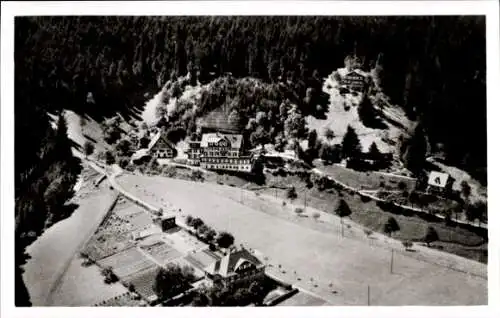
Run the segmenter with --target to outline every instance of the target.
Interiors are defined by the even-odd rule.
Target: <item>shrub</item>
[[[426,242],[427,246],[430,246],[430,243],[434,242],[439,240],[439,237],[437,231],[431,226],[430,225],[427,229],[426,234],[424,238],[424,242]]]
[[[373,231],[369,229],[365,229],[364,232],[367,237],[371,236],[373,233]]]
[[[372,199],[369,197],[364,195],[360,195],[361,199],[362,202],[365,203],[370,202]]]
[[[402,190],[406,190],[407,188],[407,184],[405,182],[401,181],[398,184],[398,189],[404,191]]]
[[[312,214],[314,215],[312,215],[315,220],[318,220],[320,217],[320,213],[316,212],[314,213]]]
[[[194,181],[199,181],[197,180],[203,181],[204,179],[203,173],[201,171],[197,170],[193,170],[191,174],[190,179]]]
[[[390,217],[387,221],[384,226],[384,232],[390,236],[392,236],[392,233],[400,230],[400,229],[399,225],[394,217]]]
[[[87,141],[84,144],[84,152],[86,156],[87,156],[91,155],[94,151],[95,147],[94,146],[91,142]]]
[[[107,266],[109,267],[106,267],[101,270],[101,274],[105,277],[104,281],[106,284],[110,284],[115,282],[118,281],[118,278],[114,273],[111,267]]]
[[[406,240],[402,242],[403,247],[404,245],[405,250],[409,250],[413,245],[413,242],[409,240]]]
[[[296,208],[294,209],[296,210],[294,210],[297,215],[301,215],[304,211],[302,208],[298,207]]]
[[[187,215],[186,218],[186,223],[188,226],[192,226],[193,217],[191,215]]]
[[[293,187],[290,187],[287,191],[287,198],[293,200],[297,198],[297,194],[295,188],[295,187],[291,186]]]
[[[216,240],[217,245],[222,248],[227,248],[234,244],[234,236],[231,234],[227,232],[220,232]]]

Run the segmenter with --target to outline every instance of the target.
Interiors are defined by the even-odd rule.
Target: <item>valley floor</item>
[[[309,218],[300,218],[281,206],[281,201],[258,197],[252,192],[230,187],[158,177],[123,175],[116,181],[135,195],[151,203],[160,205],[164,199],[181,209],[184,215],[199,216],[209,225],[220,231],[225,230],[232,232],[236,238],[236,243],[260,250],[267,258],[267,262],[282,275],[284,279],[319,295],[330,303],[336,305],[366,305],[367,285],[371,290],[370,305],[481,305],[487,303],[486,265],[434,250],[418,247],[416,252],[401,252],[401,243],[377,234],[374,235],[376,243],[364,235],[362,229],[352,222],[344,237],[340,236],[341,226],[337,217],[322,215],[324,221],[320,226],[310,225],[316,221]],[[390,273],[391,248],[395,248],[393,274]],[[415,253],[418,257],[408,254]]]

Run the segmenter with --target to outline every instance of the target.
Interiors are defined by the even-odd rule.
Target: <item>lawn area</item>
[[[153,289],[153,284],[156,276],[160,268],[157,266],[152,266],[140,271],[134,273],[128,276],[123,278],[123,281],[133,285],[137,293],[141,295],[145,299],[151,299],[157,297]]]
[[[331,165],[322,165],[319,161],[315,162],[318,169],[324,172],[333,178],[353,188],[367,190],[378,190],[383,187],[386,190],[397,190],[400,182],[405,184],[407,189],[413,189],[415,185],[416,179],[373,171],[362,172],[346,168],[335,164]]]
[[[314,207],[319,210],[333,213],[338,201],[341,197],[346,201],[353,212],[350,217],[353,221],[373,231],[379,232],[383,232],[383,228],[388,218],[394,217],[400,226],[401,230],[393,235],[396,239],[407,240],[421,241],[425,235],[428,225],[433,226],[436,230],[440,239],[444,242],[454,242],[455,245],[443,244],[443,250],[452,253],[478,261],[485,261],[484,253],[487,253],[487,247],[471,250],[470,247],[480,245],[484,242],[483,237],[475,233],[460,227],[447,226],[444,222],[432,222],[426,221],[417,216],[411,216],[399,215],[383,210],[373,201],[365,202],[357,195],[349,195],[343,191],[339,193],[336,189],[327,189],[323,191],[319,191],[317,187],[307,188],[304,182],[295,176],[279,177],[275,177],[267,175],[267,187],[257,187],[259,193],[275,197],[280,201],[291,202],[286,197],[286,191],[280,188],[287,186],[295,186],[298,196],[293,202],[303,206],[305,201],[306,206]],[[273,188],[277,187],[281,189]]]
[[[368,283],[373,289],[373,305],[442,305],[487,304],[487,280],[476,276],[472,276],[399,253],[397,259],[398,275],[389,274],[390,251],[386,248],[394,243],[387,239],[388,245],[384,247],[385,241],[381,236],[378,244],[370,244],[368,239],[364,238],[362,229],[352,228],[356,236],[343,238],[340,234],[339,222],[328,227],[324,224],[325,229],[313,228],[279,216],[285,213],[280,200],[269,201],[266,207],[269,211],[261,211],[252,207],[254,199],[260,202],[264,199],[252,192],[228,186],[179,180],[168,178],[124,175],[117,181],[124,187],[138,196],[154,204],[162,198],[180,208],[183,214],[201,217],[205,222],[219,231],[227,230],[235,235],[236,242],[261,251],[275,266],[280,265],[287,270],[287,274],[301,276],[302,280],[293,282],[320,295],[330,303],[338,305],[364,305],[366,301],[366,287]],[[485,265],[431,249],[421,249],[418,253],[429,258],[444,259],[459,264],[466,269],[486,271]],[[350,200],[360,200],[356,197],[348,199],[353,210],[357,209]],[[333,294],[329,284],[333,285],[339,293]],[[330,210],[335,201],[329,201]],[[367,208],[376,204],[369,202]],[[311,285],[310,281],[319,282]],[[238,202],[242,197],[242,203]]]
[[[126,293],[128,291],[121,283],[106,284],[98,266],[94,265],[87,267],[81,265],[83,260],[77,256],[72,261],[65,275],[56,289],[48,301],[47,305],[54,306],[91,306]]]

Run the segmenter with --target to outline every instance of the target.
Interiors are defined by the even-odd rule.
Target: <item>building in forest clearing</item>
[[[366,81],[365,76],[356,71],[351,71],[344,76],[341,81],[341,85],[351,90],[356,91],[363,91],[366,85]]]
[[[435,171],[433,171],[429,174],[428,181],[427,192],[442,193],[450,192],[452,189],[452,185],[453,187],[454,180],[449,174]]]

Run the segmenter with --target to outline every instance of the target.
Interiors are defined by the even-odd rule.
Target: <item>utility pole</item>
[[[370,285],[368,285],[367,288],[367,305],[370,306]]]
[[[390,270],[391,275],[393,272],[393,263],[394,249],[391,249],[391,257]]]
[[[341,229],[342,237],[344,237],[344,228],[343,223],[343,219],[341,216]]]
[[[304,213],[306,210],[307,200],[306,202],[307,198],[307,191],[305,191],[304,200]]]

